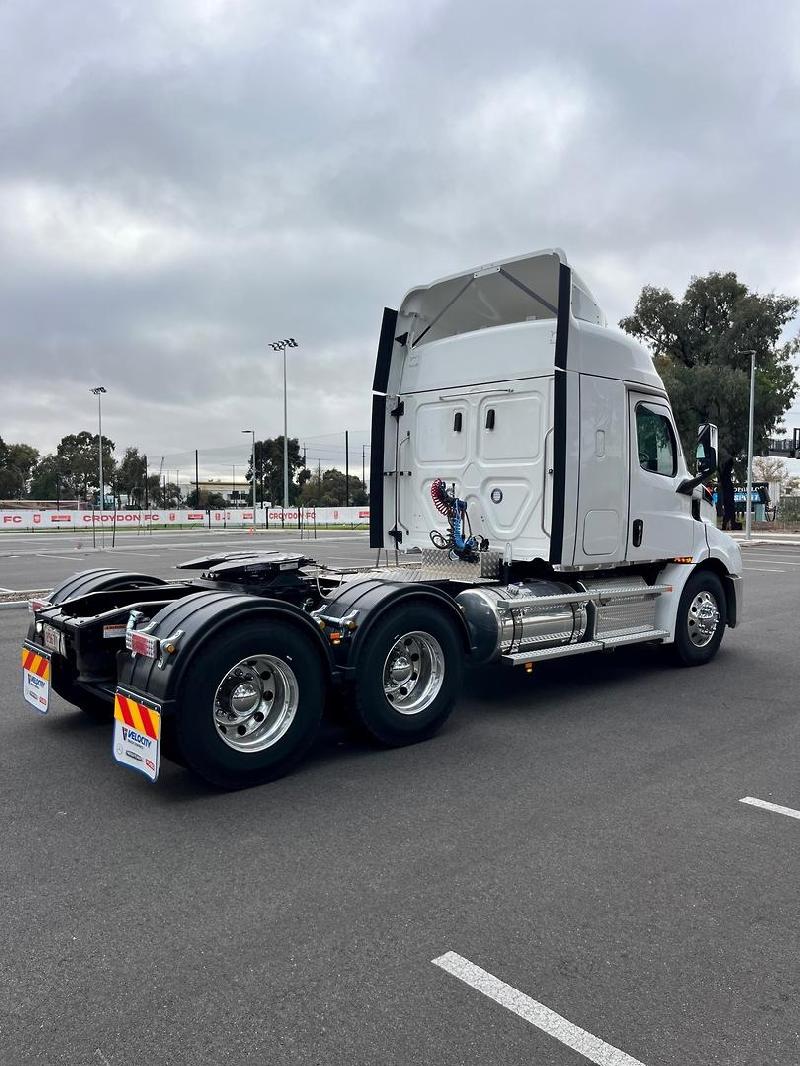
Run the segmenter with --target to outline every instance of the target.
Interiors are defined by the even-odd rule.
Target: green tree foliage
[[[192,489],[186,496],[186,506],[190,509],[194,509],[198,508],[215,510],[220,509],[224,509],[229,505],[222,493],[201,489],[199,495],[199,504],[196,490]]]
[[[330,468],[322,472],[321,479],[318,474],[311,474],[303,486],[300,496],[300,501],[303,506],[344,506],[347,495],[351,506],[360,506],[368,504],[368,496],[364,482],[359,478],[351,475],[349,479],[349,494],[345,482],[345,473],[336,468]]]
[[[256,441],[255,448],[256,496],[258,502],[267,501],[279,507],[283,502],[283,466],[284,436]],[[288,438],[289,491],[289,503],[294,506],[298,501],[301,487],[310,475],[305,469],[298,438]],[[248,466],[247,479],[250,483],[253,475],[251,461]]]
[[[720,448],[720,476],[726,521],[732,521],[732,480],[734,472],[742,478],[745,474],[748,428],[750,356],[742,353],[756,351],[755,428],[756,453],[762,448],[766,437],[776,429],[798,390],[790,360],[800,349],[800,337],[781,343],[786,328],[798,312],[798,299],[785,296],[753,293],[732,272],[694,277],[680,301],[667,290],[645,285],[632,315],[621,320],[620,328],[648,344],[668,391],[686,454],[693,461],[697,425],[709,421],[719,426]]]
[[[7,444],[0,437],[0,498],[12,498],[21,499],[25,492],[39,454],[35,448],[25,443]]]
[[[117,493],[127,495],[134,506],[143,506],[144,500],[144,485],[147,460],[145,456],[141,455],[136,447],[128,447],[117,467],[115,478],[115,486]]]
[[[57,456],[50,454],[42,457],[35,466],[32,475],[29,492],[30,497],[35,500],[50,500],[55,501],[74,498],[74,487],[70,479],[64,475],[63,465]]]
[[[56,455],[64,472],[64,478],[77,498],[87,500],[91,492],[99,490],[98,449],[98,436],[84,430],[77,434],[64,436],[57,446]],[[114,442],[104,435],[103,440],[103,475],[105,484],[110,487],[115,474]]]

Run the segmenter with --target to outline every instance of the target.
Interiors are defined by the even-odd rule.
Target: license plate
[[[43,640],[45,647],[59,655],[64,656],[65,654],[64,634],[48,623],[43,623]]]
[[[113,756],[117,762],[144,774],[154,783],[157,779],[160,768],[160,751],[161,717],[160,708],[156,705],[117,691],[115,695],[114,716]]]
[[[46,714],[48,710],[51,666],[49,653],[39,650],[23,647],[21,655],[23,674],[23,695],[26,701],[31,705],[41,714]]]

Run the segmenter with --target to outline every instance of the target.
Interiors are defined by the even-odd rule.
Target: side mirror
[[[718,427],[712,424],[707,423],[699,425],[696,453],[697,476],[693,478],[682,481],[676,491],[682,494],[691,495],[697,486],[710,479],[717,468],[718,458]]]
[[[718,453],[718,429],[716,425],[706,423],[699,426],[696,453],[696,467],[698,475],[706,476],[716,469]]]

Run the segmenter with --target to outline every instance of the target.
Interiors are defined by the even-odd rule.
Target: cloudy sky
[[[750,287],[800,294],[800,7],[794,0],[630,3],[445,0],[385,4],[382,0],[4,0],[0,5],[0,436],[51,449],[63,433],[96,426],[91,384],[105,384],[104,428],[121,448],[134,443],[152,455],[238,444],[242,426],[266,436],[282,432],[282,381],[279,361],[266,342],[292,334],[302,343],[290,362],[290,433],[314,441],[349,427],[358,442],[369,423],[371,373],[381,312],[412,286],[476,264],[554,244],[564,247],[614,321],[628,312],[645,282],[682,290],[692,274],[733,268]],[[800,426],[800,409],[786,420]]]

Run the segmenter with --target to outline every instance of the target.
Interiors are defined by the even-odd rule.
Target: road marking
[[[36,557],[66,561],[73,562],[81,556],[78,554],[67,557],[46,552],[36,552]]]
[[[800,811],[790,808],[752,797],[743,797],[739,802],[762,808],[769,811],[785,815],[796,819],[800,819]]]
[[[800,566],[800,559],[798,556],[790,557],[780,556],[769,553],[762,554],[748,553],[747,558],[749,561],[751,559],[756,562],[777,562],[782,564],[786,564]]]
[[[455,952],[450,951],[431,962],[501,1005],[599,1066],[644,1066],[641,1062],[577,1026],[549,1008],[495,977]]]
[[[784,573],[784,570],[772,568],[754,567],[743,566],[744,570],[763,572]]]
[[[13,592],[17,590],[13,590],[15,589],[0,586],[0,592]]]
[[[315,545],[337,542],[363,544],[367,535],[356,532],[338,536],[321,535],[317,538],[307,537],[302,540],[296,535],[277,535],[257,536],[255,540],[246,540],[244,535],[228,530],[227,540],[221,539],[222,535],[206,534],[203,539],[177,543],[162,543],[157,536],[136,544],[100,544],[74,549],[85,553],[138,554],[137,547],[152,550],[156,548],[179,552],[188,549],[209,548],[216,552],[223,547],[233,547],[243,550],[269,551],[290,546],[294,547],[301,546],[310,548]],[[14,555],[0,552],[0,559],[36,556],[65,559],[57,551],[54,555],[47,549],[32,548],[28,551],[22,551],[18,546]],[[80,539],[82,543],[86,542],[85,531]],[[35,534],[37,538],[48,534]],[[0,546],[4,542],[0,534]]]

